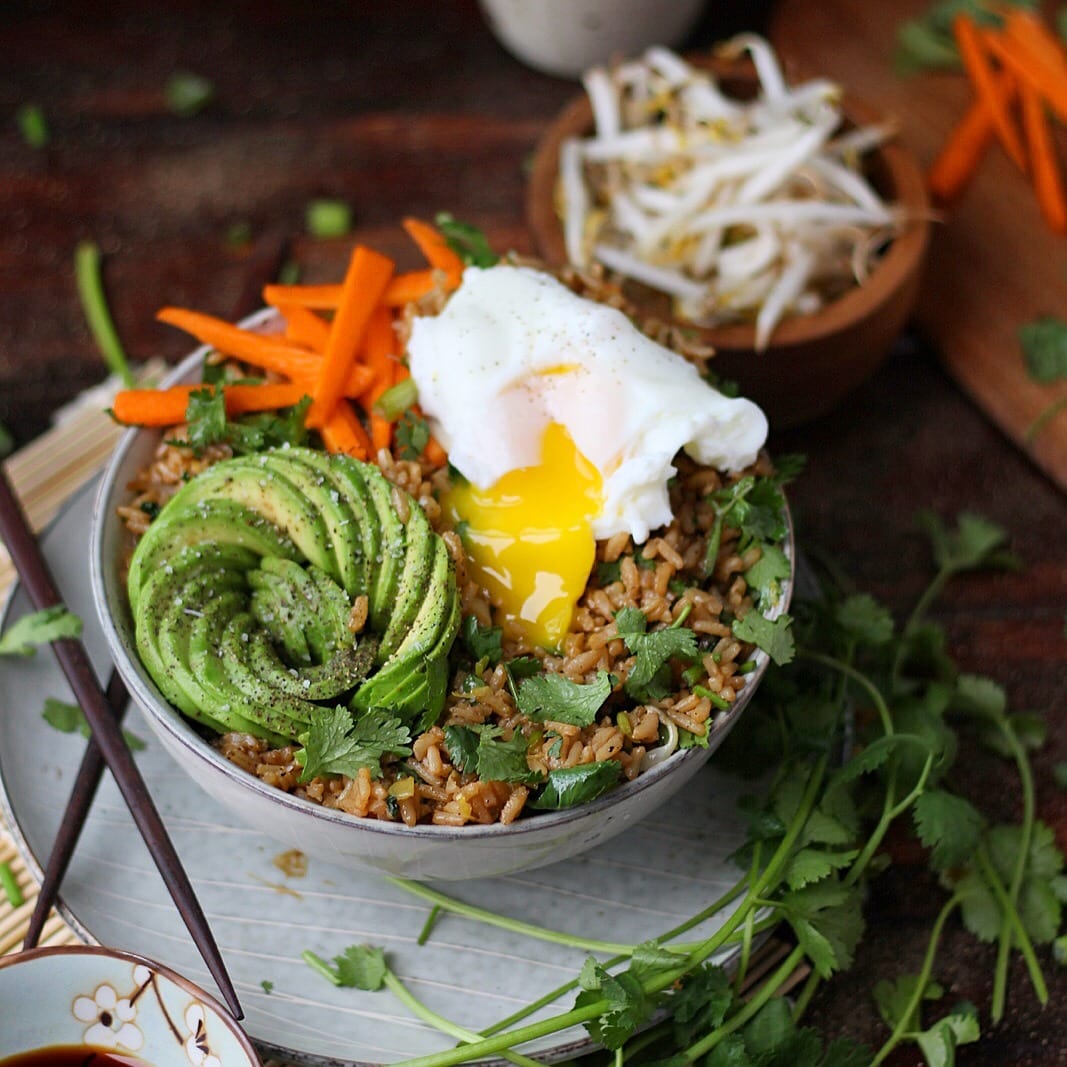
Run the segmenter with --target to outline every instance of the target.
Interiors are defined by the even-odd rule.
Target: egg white
[[[538,465],[545,431],[550,423],[564,425],[581,453],[599,470],[603,483],[603,506],[592,522],[593,536],[603,540],[625,530],[638,544],[671,519],[667,482],[674,472],[673,459],[682,448],[701,464],[732,472],[752,464],[767,437],[767,417],[747,399],[726,397],[706,383],[691,363],[642,334],[621,311],[578,296],[549,274],[526,267],[499,265],[485,269],[467,267],[461,285],[439,315],[414,320],[408,350],[410,369],[418,389],[419,403],[454,467],[479,488],[489,488],[507,472]]]

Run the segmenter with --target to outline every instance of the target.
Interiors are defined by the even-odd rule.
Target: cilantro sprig
[[[0,655],[27,657],[34,655],[38,647],[59,639],[80,637],[82,630],[82,620],[62,605],[53,606],[22,616],[9,626],[0,636]]]
[[[935,565],[930,587],[901,626],[876,599],[829,582],[817,596],[794,601],[795,654],[787,663],[772,662],[757,698],[716,757],[763,775],[758,792],[743,802],[748,841],[737,853],[739,879],[716,900],[651,943],[608,945],[486,910],[415,883],[391,881],[433,906],[432,916],[451,911],[522,935],[598,953],[568,982],[478,1034],[428,1012],[399,981],[382,983],[422,1018],[461,1043],[417,1061],[419,1067],[440,1067],[498,1056],[532,1067],[515,1048],[527,1041],[581,1025],[617,1064],[722,1067],[787,1064],[791,1067],[878,1067],[906,1042],[932,1067],[951,1067],[959,1047],[979,1039],[982,1025],[973,1004],[949,1001],[936,976],[941,940],[948,923],[960,920],[977,938],[997,944],[991,1018],[1003,1017],[1007,966],[1018,951],[1037,1000],[1044,1004],[1049,994],[1034,946],[1049,943],[1056,958],[1067,953],[1062,911],[1067,894],[1064,860],[1051,829],[1035,817],[1030,748],[1042,741],[1027,717],[1010,712],[1006,694],[993,680],[961,673],[948,655],[946,637],[928,616],[934,597],[955,575],[979,568],[1014,566],[1003,531],[977,516],[962,516],[953,527],[933,518],[924,520]],[[865,899],[888,859],[883,849],[890,827],[912,826],[946,892],[918,970],[887,975],[868,992],[887,1026],[885,1041],[873,1051],[842,1037],[829,1041],[802,1021],[825,978],[847,970],[863,944]],[[1023,811],[1018,824],[997,823],[953,787],[953,763],[962,730],[989,741],[1016,766],[1022,787]],[[649,678],[686,662],[685,638],[660,639],[655,631],[640,612],[621,618],[631,652]],[[504,740],[491,728],[449,727],[445,742],[456,765],[477,766],[481,747]],[[794,947],[766,973],[749,973],[756,933],[776,923],[788,930]],[[811,973],[790,1001],[775,995],[803,961]],[[721,921],[712,934],[682,945],[678,937],[717,913]],[[733,974],[710,962],[713,955],[732,943],[740,946]],[[570,994],[574,1001],[546,1019],[544,1006]],[[325,967],[340,982],[343,956]],[[584,775],[607,774],[593,763]]]
[[[387,755],[401,757],[409,755],[411,740],[408,726],[384,709],[371,709],[354,718],[345,707],[339,705],[314,713],[308,731],[300,737],[302,748],[297,751],[296,758],[302,767],[300,781],[305,782],[322,775],[344,775],[355,778],[363,768],[374,778],[382,777],[381,759]]]

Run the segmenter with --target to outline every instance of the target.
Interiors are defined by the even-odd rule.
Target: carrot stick
[[[1047,224],[1054,232],[1063,233],[1067,228],[1067,208],[1061,172],[1049,128],[1043,102],[1029,84],[1023,84],[1021,90],[1023,124],[1029,150],[1032,178],[1038,203]]]
[[[1039,56],[1043,64],[1050,70],[1059,70],[1061,76],[1067,75],[1067,57],[1060,42],[1045,23],[1034,12],[1012,6],[1004,13],[1004,34],[1034,56]]]
[[[341,285],[285,285],[273,284],[263,287],[264,302],[280,310],[285,307],[299,307],[309,310],[336,310],[341,298]],[[389,282],[381,302],[390,307],[396,307],[419,299],[433,289],[437,282],[433,269],[423,269],[398,274]],[[446,278],[446,285],[455,288]]]
[[[328,451],[335,453],[344,453],[365,460],[369,458],[373,449],[371,441],[350,404],[344,401],[339,401],[334,408],[330,417],[321,429],[321,434]]]
[[[323,352],[329,333],[329,324],[312,310],[297,304],[282,304],[277,308],[286,322],[285,337],[290,341],[319,353]]]
[[[976,171],[979,163],[994,136],[990,112],[982,100],[975,100],[947,137],[940,152],[927,172],[927,185],[933,198],[942,205],[949,205],[957,200]],[[999,92],[1009,104],[1015,96],[1015,81],[1002,70],[995,73]]]
[[[447,454],[443,447],[434,436],[430,436],[424,452],[425,457],[435,466],[444,466],[447,462]]]
[[[316,375],[321,362],[321,357],[271,336],[245,330],[212,316],[182,308],[166,307],[157,313],[157,320],[180,328],[200,341],[224,354],[256,367],[294,377],[308,377]]]
[[[1035,53],[1030,47],[1016,38],[987,31],[984,38],[990,50],[1008,71],[1021,83],[1027,84],[1045,101],[1059,120],[1067,122],[1067,70],[1060,68],[1059,64],[1053,64],[1040,52]]]
[[[342,298],[332,323],[330,333],[322,359],[322,366],[306,421],[309,426],[318,428],[324,425],[337,401],[341,398],[350,369],[355,360],[373,310],[377,306],[394,271],[394,264],[390,259],[364,246],[357,246],[352,255],[343,285]]]
[[[463,261],[449,246],[440,232],[433,227],[417,219],[408,217],[403,220],[402,225],[431,266],[444,272],[446,276],[446,286],[451,289],[459,286],[464,267]]]
[[[117,421],[126,425],[161,427],[172,426],[185,422],[191,393],[205,389],[212,390],[212,386],[201,384],[172,386],[166,389],[138,389],[124,390],[117,393],[112,404],[112,413]],[[296,405],[309,391],[298,383],[266,383],[253,385],[230,385],[222,387],[227,415],[231,417],[247,413],[272,410]]]
[[[416,301],[433,290],[437,282],[433,268],[397,274],[387,288],[382,301],[388,307],[398,307],[410,302]]]
[[[313,310],[332,310],[337,308],[341,298],[342,286],[338,284],[314,285],[292,285],[270,284],[265,286],[262,292],[264,301],[268,306],[279,307],[284,304],[298,305]]]
[[[1009,156],[1021,170],[1026,170],[1026,153],[1016,124],[1002,96],[998,93],[994,70],[989,60],[982,33],[972,19],[965,15],[957,15],[953,21],[953,31],[964,67],[978,97],[989,111],[994,131]]]
[[[360,398],[369,416],[370,434],[375,450],[391,447],[393,424],[374,409],[374,404],[381,395],[394,384],[396,368],[396,335],[392,325],[392,316],[387,307],[379,306],[374,312],[368,324],[363,351],[363,364],[373,372],[374,376],[372,383]]]

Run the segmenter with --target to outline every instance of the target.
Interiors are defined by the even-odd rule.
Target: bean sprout
[[[893,134],[885,125],[844,129],[839,87],[823,78],[790,86],[770,43],[755,34],[742,34],[720,47],[725,56],[751,56],[758,85],[752,100],[731,99],[713,75],[660,46],[614,68],[592,68],[583,79],[595,115],[593,136],[568,139],[561,148],[559,196],[568,259],[583,271],[597,261],[610,272],[670,295],[676,315],[700,325],[755,322],[758,348],[764,348],[785,316],[813,312],[851,285],[861,285],[903,222],[902,213],[879,195],[861,171],[861,158]]]

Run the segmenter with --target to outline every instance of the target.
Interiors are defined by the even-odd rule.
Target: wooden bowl
[[[885,359],[907,323],[915,302],[928,238],[930,210],[923,175],[915,158],[899,144],[893,142],[867,154],[867,176],[882,197],[903,207],[908,221],[863,284],[852,288],[814,314],[790,316],[779,324],[763,352],[756,351],[754,326],[747,324],[702,328],[671,316],[667,296],[627,280],[623,292],[641,309],[664,320],[695,330],[717,352],[710,365],[722,378],[737,381],[742,392],[762,406],[775,429],[798,425],[826,414],[872,374]],[[584,92],[561,111],[538,143],[526,196],[526,220],[540,256],[552,267],[567,263],[562,227],[555,206],[560,146],[569,137],[589,135],[593,129],[592,110]],[[743,99],[754,95],[756,83],[748,63],[711,64],[727,94]],[[843,111],[852,124],[870,124],[878,118],[871,108],[846,96]]]

